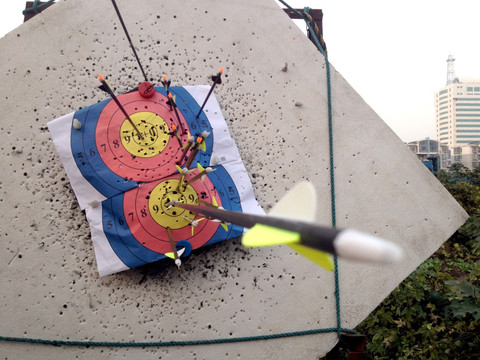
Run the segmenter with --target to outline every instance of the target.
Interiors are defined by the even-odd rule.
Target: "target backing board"
[[[91,229],[99,273],[103,276],[166,258],[168,253],[181,250],[183,258],[188,256],[193,249],[240,236],[244,228],[203,218],[191,212],[169,206],[172,200],[193,204],[222,207],[229,210],[253,213],[264,213],[254,199],[252,187],[236,146],[231,137],[215,96],[211,96],[202,112],[199,104],[205,99],[209,90],[209,86],[192,86],[188,87],[170,87],[169,90],[176,102],[171,105],[165,88],[157,87],[146,97],[141,88],[117,97],[131,120],[127,119],[117,104],[110,98],[54,120],[48,124],[54,142],[81,208],[85,210]],[[188,160],[193,154],[195,148],[186,146],[190,138],[200,144],[197,154],[189,164]]]
[[[99,279],[91,246],[90,227],[77,205],[70,182],[82,184],[83,205],[87,213],[103,210],[105,196],[81,176],[71,151],[72,114],[62,130],[71,161],[61,163],[46,123],[65,114],[105,100],[108,96],[94,88],[95,76],[100,70],[122,90],[136,87],[141,77],[110,1],[60,1],[0,40],[0,95],[4,115],[1,126],[3,137],[1,157],[0,272],[2,335],[40,339],[121,342],[159,342],[208,340],[276,334],[334,327],[337,322],[333,275],[283,246],[246,250],[232,240],[213,247],[200,256],[191,257],[180,272],[173,265],[160,274],[138,269]],[[165,73],[178,84],[210,83],[210,76],[224,66],[226,81],[214,89],[255,191],[255,198],[268,211],[294,183],[308,179],[317,189],[318,210],[316,223],[331,225],[331,190],[328,118],[327,64],[323,56],[274,0],[187,0],[181,1],[117,0],[147,74],[157,80]],[[406,277],[429,256],[467,219],[465,212],[337,70],[330,63],[335,181],[335,203],[337,227],[351,227],[389,239],[405,248],[405,261],[399,266],[381,267],[339,260],[341,327],[353,329]],[[0,353],[9,358],[75,358],[204,359],[225,358],[258,359],[319,359],[339,341],[336,333],[320,333],[279,339],[192,346],[144,347],[117,347],[45,346],[32,343],[0,345]],[[218,163],[228,171],[241,197],[242,211],[248,212],[245,199],[247,175],[236,163],[235,147],[221,143],[226,125],[208,105],[205,111],[212,129],[211,165]],[[96,228],[105,234],[101,216],[96,216]],[[202,104],[208,89],[198,98],[186,87],[197,103]],[[68,179],[64,170],[76,171],[79,177]],[[98,196],[96,209],[88,206]],[[146,183],[137,180],[131,190]]]

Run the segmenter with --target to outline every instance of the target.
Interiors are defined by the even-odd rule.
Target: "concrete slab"
[[[208,252],[192,255],[181,272],[172,267],[155,273],[142,268],[99,279],[87,222],[79,208],[47,130],[48,121],[105,98],[96,88],[98,72],[111,79],[119,93],[136,86],[143,80],[109,1],[62,1],[0,39],[1,116],[0,206],[0,275],[0,335],[65,340],[120,341],[170,341],[244,337],[336,326],[333,276],[283,247],[245,251],[237,240],[213,246]],[[316,185],[321,206],[317,221],[331,223],[325,59],[272,0],[192,0],[164,2],[138,1],[118,1],[148,75],[157,83],[165,73],[178,85],[205,84],[220,67],[225,67],[225,82],[216,89],[217,97],[253,183],[259,203],[267,210],[296,182],[306,178]],[[369,266],[340,261],[342,327],[351,328],[358,324],[412,271],[429,256],[466,220],[465,212],[332,66],[337,226],[350,226],[382,236],[402,245],[406,253],[405,261],[397,267]],[[180,347],[128,348],[55,347],[0,342],[0,353],[7,358],[76,358],[201,359],[210,358],[275,359],[317,359],[336,344],[335,333],[254,342]],[[288,72],[280,71],[287,62]]]

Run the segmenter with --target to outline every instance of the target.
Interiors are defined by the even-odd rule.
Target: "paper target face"
[[[177,112],[169,105],[165,90],[159,87],[151,98],[143,98],[137,90],[117,97],[131,120],[127,119],[123,112],[113,100],[107,100],[76,112],[73,117],[81,124],[81,128],[72,132],[71,136],[72,152],[78,167],[85,178],[90,182],[92,186],[106,197],[109,197],[137,186],[137,183],[153,181],[169,175],[176,171],[176,165],[185,164],[182,147],[187,141],[190,135],[198,135],[204,131],[212,133],[212,129],[204,113],[196,117],[200,107],[188,92],[181,87],[173,87],[169,90],[175,97]],[[214,136],[208,136],[205,141],[207,151],[201,153],[192,166],[199,162],[208,167]]]
[[[163,179],[145,184],[138,188],[133,189],[104,202],[103,221],[104,230],[111,245],[117,256],[129,267],[134,267],[165,258],[164,254],[173,251],[168,228],[178,250],[185,246],[186,250],[183,256],[188,256],[191,250],[229,238],[237,237],[242,234],[243,228],[206,219],[189,211],[169,206],[173,200],[196,205],[202,204],[206,206],[215,204],[234,211],[241,211],[240,197],[232,179],[224,168],[220,166],[202,181],[198,180],[184,187],[186,183],[196,175],[198,170],[188,174],[182,182],[180,173]]]
[[[52,121],[48,125],[54,142],[81,208],[85,210],[91,229],[99,273],[103,276],[163,259],[175,252],[187,257],[193,249],[240,236],[243,232],[243,228],[206,219],[177,207],[170,207],[172,200],[207,206],[221,206],[227,210],[263,213],[254,197],[252,186],[214,95],[210,99],[198,117],[200,106],[210,87],[201,86],[197,87],[171,87],[170,92],[175,98],[178,116],[170,105],[165,90],[157,87],[152,96],[144,97],[138,90],[117,97],[128,117],[111,98]],[[198,137],[205,131],[211,134],[204,139],[204,144],[186,170],[187,160],[193,151],[185,146],[190,136]],[[208,167],[213,171],[202,177],[199,172]],[[212,166],[212,158],[217,159]]]

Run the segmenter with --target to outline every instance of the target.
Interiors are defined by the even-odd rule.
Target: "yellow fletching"
[[[334,265],[331,255],[326,253],[300,244],[300,234],[280,229],[259,224],[257,224],[250,230],[243,235],[242,244],[247,247],[261,247],[285,244],[289,246],[294,250],[311,261],[329,271],[333,271]]]
[[[312,261],[313,262],[318,265],[329,271],[334,271],[334,263],[332,259],[332,256],[326,253],[312,248],[297,244],[291,243],[293,244],[288,244],[293,250]]]
[[[203,166],[199,163],[197,163],[197,167],[199,172],[201,172],[205,170]]]
[[[212,197],[212,204],[216,207],[218,207],[218,204],[215,197]]]
[[[329,254],[300,244],[301,238],[299,233],[284,230],[264,225],[257,224],[244,234],[242,240],[242,244],[247,247],[259,247],[285,244],[289,246],[298,253],[327,270],[334,271],[333,257]],[[281,216],[313,222],[315,218],[317,197],[313,186],[307,182],[303,182],[298,184],[285,195],[272,209],[270,213],[272,215]]]
[[[202,141],[198,148],[203,151],[205,152],[206,150],[206,146],[205,141]]]
[[[298,243],[300,240],[300,235],[297,233],[284,230],[277,228],[259,224],[257,224],[244,234],[242,240],[242,244],[247,247],[260,247],[277,245],[284,244]]]

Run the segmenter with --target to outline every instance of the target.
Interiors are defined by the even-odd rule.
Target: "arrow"
[[[182,186],[184,187],[184,190],[190,184],[196,181],[201,178],[202,183],[203,182],[206,175],[216,170],[210,167],[204,168],[203,167],[199,162],[197,165],[197,166],[199,173]]]
[[[197,118],[199,117],[203,109],[212,93],[216,85],[221,83],[221,76],[224,70],[224,68],[221,68],[217,75],[212,77],[213,82],[211,87],[200,109],[196,117]]]
[[[185,166],[186,168],[190,168],[195,158],[200,150],[204,151],[205,153],[206,149],[205,140],[210,134],[209,132],[205,131],[203,131],[201,135],[197,137],[195,144],[191,147],[191,152],[188,158]]]
[[[102,75],[98,75],[98,79],[102,84],[103,88],[102,89],[108,93],[117,105],[137,133],[140,139],[143,140],[143,136],[142,135],[128,114],[117,98],[108,84],[104,79]]]
[[[272,216],[266,216],[236,212],[198,205],[184,204],[173,200],[172,205],[204,216],[252,229],[243,236],[242,245],[249,247],[254,247],[287,244],[295,250],[326,269],[333,270],[333,263],[325,252],[351,260],[375,263],[390,264],[399,262],[402,257],[402,251],[397,245],[375,236],[351,229],[337,229],[320,225],[313,223],[312,209],[316,209],[316,196],[314,188],[310,183],[305,182],[297,185],[280,200],[272,210]],[[287,212],[291,214],[290,218],[278,217]],[[302,216],[305,220],[299,220],[298,215]]]
[[[179,257],[179,254],[176,248],[176,246],[173,236],[169,227],[166,227],[167,232],[169,237],[170,243],[170,244],[172,248],[173,257],[178,268],[179,270],[182,263]],[[169,252],[168,255],[166,253],[165,255],[169,257],[171,257],[171,255]]]
[[[139,66],[144,77],[145,81],[148,81],[146,74],[143,68],[141,63],[134,46],[122,17],[118,7],[115,0],[111,0],[119,20],[127,37],[128,41],[136,59]]]

